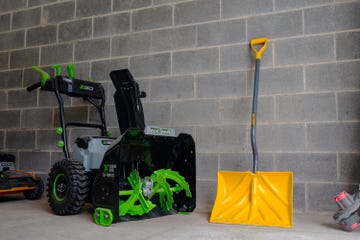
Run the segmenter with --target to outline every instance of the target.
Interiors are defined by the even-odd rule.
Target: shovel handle
[[[261,60],[262,54],[265,50],[267,46],[268,40],[268,38],[264,37],[260,38],[253,39],[250,41],[250,45],[251,49],[255,54],[255,58]],[[255,45],[262,45],[262,46],[258,51],[255,47]]]

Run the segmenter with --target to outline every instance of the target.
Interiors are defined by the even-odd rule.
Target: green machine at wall
[[[195,144],[191,135],[182,133],[177,136],[172,128],[145,126],[144,115],[140,98],[146,97],[146,93],[140,91],[137,83],[127,69],[112,71],[110,76],[115,88],[114,99],[121,135],[117,138],[109,137],[105,119],[105,92],[101,84],[74,78],[74,73],[72,65],[68,65],[68,76],[61,75],[61,68],[56,64],[56,75],[52,77],[40,68],[34,67],[43,77],[40,81],[28,87],[28,92],[37,89],[54,92],[58,101],[59,109],[60,125],[56,131],[60,138],[57,144],[64,152],[64,159],[57,162],[52,166],[49,174],[47,191],[49,204],[54,213],[58,215],[69,215],[79,213],[86,202],[91,202],[94,207],[94,220],[98,225],[108,226],[115,222],[135,220],[177,213],[192,212],[196,206]],[[99,117],[99,123],[67,122],[62,95],[78,98],[82,98],[87,101],[97,110]],[[72,127],[79,127],[89,129],[97,129],[102,133],[98,136],[78,136],[70,154],[67,130]]]

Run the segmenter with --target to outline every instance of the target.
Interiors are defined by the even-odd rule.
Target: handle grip
[[[74,78],[74,65],[73,64],[69,64],[67,67],[68,75],[70,78]]]
[[[255,58],[261,60],[262,55],[265,50],[267,46],[268,40],[268,38],[264,37],[263,38],[259,38],[253,39],[250,41],[250,46],[251,50],[255,53]],[[258,51],[255,47],[255,45],[262,45],[262,46]]]
[[[34,90],[40,87],[41,87],[41,82],[38,82],[34,84],[29,86],[28,88],[27,86],[27,91],[29,91],[29,92]]]
[[[41,86],[44,86],[46,82],[50,77],[50,75],[46,72],[40,68],[36,66],[31,67],[36,71],[40,73],[42,78],[41,81]]]

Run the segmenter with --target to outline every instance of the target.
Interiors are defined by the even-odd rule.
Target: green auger
[[[151,210],[157,206],[149,200],[156,194],[159,194],[160,206],[163,210],[167,212],[171,210],[174,202],[173,197],[173,192],[179,192],[185,189],[186,196],[190,198],[192,196],[189,188],[189,184],[186,182],[185,178],[178,173],[169,169],[161,169],[153,172],[150,177],[145,177],[142,181],[137,170],[131,172],[128,178],[129,183],[133,190],[123,190],[119,191],[119,195],[122,196],[131,195],[126,201],[120,201],[119,208],[119,215],[122,216],[129,214],[132,216],[136,215],[140,216],[151,211]],[[166,181],[169,179],[177,183],[176,187],[170,187],[170,184]],[[136,205],[135,204],[138,200],[140,204]],[[145,195],[149,199],[147,200],[145,199]]]
[[[174,202],[173,197],[173,192],[178,192],[185,189],[186,196],[190,198],[192,197],[191,192],[189,188],[189,184],[186,181],[184,177],[177,172],[167,169],[161,169],[154,172],[153,173],[150,178],[154,181],[155,185],[154,187],[153,194],[158,193],[160,198],[160,204],[161,208],[167,212],[171,210]],[[169,179],[177,183],[177,186],[171,188],[167,180]]]
[[[151,211],[152,209],[156,207],[157,206],[150,201],[151,200],[146,200],[143,194],[142,193],[142,183],[138,170],[137,172],[136,170],[131,172],[128,178],[129,183],[133,190],[125,190],[119,191],[119,196],[131,195],[130,196],[126,201],[124,201],[120,200],[119,205],[119,216],[125,216],[128,212],[131,216],[138,215],[140,216]],[[139,205],[135,205],[135,204],[138,200],[140,203]]]

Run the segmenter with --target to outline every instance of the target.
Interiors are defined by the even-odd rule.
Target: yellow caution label
[[[255,124],[255,113],[252,113],[251,118],[251,125],[254,126]]]

